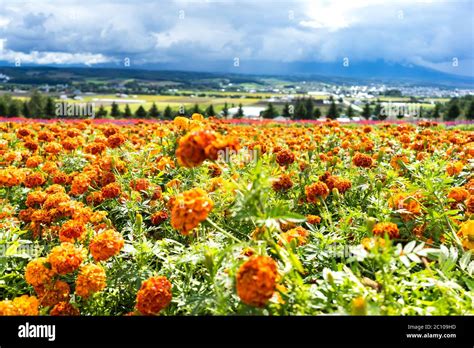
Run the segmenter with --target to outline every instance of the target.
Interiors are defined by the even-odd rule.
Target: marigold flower
[[[0,316],[14,316],[19,315],[17,308],[14,305],[12,301],[8,300],[2,300],[4,301],[0,301]]]
[[[151,221],[153,225],[157,226],[159,225],[168,219],[168,213],[165,211],[158,211],[151,216]]]
[[[461,224],[461,225],[460,231],[459,229],[458,235],[463,238],[463,245],[466,249],[470,250],[474,250],[474,220],[469,220]]]
[[[267,256],[253,256],[243,264],[241,266],[238,271],[236,279],[236,285],[237,293],[242,302],[248,305],[258,307],[264,307],[272,296],[275,290],[277,274],[277,264],[273,259]]]
[[[78,309],[68,302],[59,302],[51,309],[50,314],[52,316],[78,316],[81,314],[80,313],[79,309]]]
[[[46,181],[46,180],[43,174],[39,172],[35,172],[26,176],[24,183],[25,186],[29,188],[33,188],[35,187],[42,186]]]
[[[80,272],[76,280],[76,293],[80,296],[86,298],[93,294],[102,290],[106,287],[106,275],[104,270],[101,266],[93,264],[89,264],[81,267]]]
[[[120,146],[126,142],[126,138],[121,134],[119,133],[117,133],[112,135],[107,138],[107,145],[111,148],[116,148]]]
[[[287,149],[283,149],[276,154],[276,159],[277,163],[281,166],[287,166],[291,164],[295,161],[295,156],[292,151],[291,151]]]
[[[398,193],[391,197],[389,201],[389,205],[392,209],[397,210],[401,210],[400,215],[403,221],[407,221],[412,219],[416,216],[421,214],[421,206],[418,200],[421,196],[419,193],[410,194],[402,193]]]
[[[467,199],[469,196],[469,192],[463,188],[455,187],[453,189],[452,187],[448,195],[448,198],[452,199],[456,202],[458,203],[463,201]]]
[[[467,212],[471,214],[474,213],[474,195],[472,195],[468,197],[465,202]]]
[[[82,240],[84,236],[86,229],[84,222],[80,221],[72,220],[67,221],[61,226],[59,234],[59,238],[61,242],[73,242],[77,240]]]
[[[38,309],[39,305],[38,299],[34,296],[23,295],[19,297],[14,298],[12,302],[13,306],[15,307],[16,313],[15,315],[26,316],[36,316],[40,313]]]
[[[368,168],[372,167],[373,163],[373,161],[372,157],[368,156],[368,155],[357,152],[354,156],[352,161],[355,166],[359,167]]]
[[[91,181],[90,177],[86,174],[82,173],[74,177],[72,181],[71,189],[70,194],[74,196],[77,196],[85,193],[88,189],[90,185]]]
[[[272,186],[273,189],[278,192],[283,191],[287,191],[293,187],[293,183],[290,176],[286,174],[282,174],[277,180],[273,181]]]
[[[38,297],[40,304],[44,307],[48,307],[53,306],[60,302],[69,300],[70,289],[69,285],[65,282],[60,280],[58,280],[51,284],[45,284],[34,287],[36,293]]]
[[[367,304],[365,299],[363,298],[365,297],[357,297],[352,301],[352,305],[351,314],[354,315],[366,315],[367,313]]]
[[[453,163],[448,163],[446,170],[449,176],[454,176],[460,173],[461,173],[462,169],[463,169],[464,165],[462,162],[458,161]]]
[[[27,207],[31,207],[31,208],[39,206],[43,204],[47,197],[46,193],[42,191],[30,191],[27,196],[26,202],[25,203]]]
[[[166,277],[162,276],[157,276],[144,281],[140,289],[137,294],[136,307],[139,312],[145,315],[155,315],[168,306],[172,299],[172,293],[171,291],[172,285]]]
[[[133,180],[130,182],[130,186],[133,190],[140,191],[146,191],[148,190],[150,186],[150,182],[146,179],[144,178],[141,178]]]
[[[198,226],[200,222],[204,221],[213,207],[213,201],[210,199],[205,191],[199,188],[195,188],[184,192],[177,196],[175,198],[172,205],[171,214],[171,223],[172,227],[178,230],[183,234],[186,235],[193,229]]]
[[[102,261],[106,260],[120,252],[124,245],[124,240],[121,234],[116,231],[112,229],[108,229],[96,235],[92,240],[89,246],[89,249],[95,261]]]
[[[316,215],[307,215],[306,218],[307,222],[313,225],[319,224],[321,221],[321,217],[320,217]]]
[[[114,182],[104,186],[101,190],[102,196],[106,199],[110,199],[119,197],[121,193],[121,188],[119,184],[115,182]]]
[[[67,274],[72,272],[79,267],[83,260],[82,249],[75,247],[74,244],[65,242],[60,245],[53,248],[48,256],[48,260],[51,265],[52,269],[55,273],[62,274]]]
[[[309,232],[305,229],[300,226],[293,229],[288,230],[288,231],[281,234],[281,238],[287,242],[287,243],[291,243],[292,239],[296,239],[298,247],[307,243],[307,238],[309,234]],[[283,244],[281,240],[280,239],[279,243],[281,246]]]
[[[55,274],[53,270],[48,267],[48,261],[45,257],[41,257],[36,259],[29,262],[26,267],[25,272],[25,279],[27,283],[33,286],[38,286],[43,284],[50,283]]]
[[[374,227],[372,231],[375,236],[379,236],[383,238],[386,233],[388,235],[390,239],[399,238],[400,236],[399,232],[398,227],[395,223],[389,222],[380,222],[382,223],[377,223]]]
[[[305,187],[305,192],[307,200],[310,203],[317,203],[319,197],[324,199],[328,196],[330,191],[329,190],[328,186],[323,182],[318,181],[318,182],[312,184]]]
[[[369,251],[375,248],[384,248],[385,246],[385,239],[378,237],[367,237],[362,239],[361,243],[364,248]]]

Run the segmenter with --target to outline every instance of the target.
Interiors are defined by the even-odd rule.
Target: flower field
[[[391,315],[472,315],[474,306],[474,263],[470,249],[474,249],[474,133],[468,126],[448,127],[431,123],[405,124],[340,125],[336,122],[279,124],[270,122],[246,124],[205,119],[197,113],[190,119],[178,117],[172,122],[135,121],[120,124],[94,121],[55,122],[0,122],[0,315],[316,315],[320,314]]]

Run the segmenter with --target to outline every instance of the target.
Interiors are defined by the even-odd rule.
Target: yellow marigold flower
[[[367,237],[362,239],[361,243],[364,248],[369,251],[375,248],[384,248],[385,246],[385,239],[378,237],[373,237],[369,238]]]
[[[145,315],[155,315],[168,306],[172,299],[172,293],[171,291],[172,285],[166,277],[162,276],[157,276],[144,281],[140,289],[137,294],[137,302],[136,307],[139,312]]]
[[[112,229],[108,229],[96,235],[92,240],[89,246],[90,251],[95,261],[101,261],[106,260],[120,252],[124,245],[124,241],[122,235],[118,232]]]
[[[104,270],[101,266],[93,264],[89,264],[81,267],[80,272],[76,280],[76,293],[80,296],[86,298],[93,294],[102,290],[106,287],[106,275]]]
[[[34,296],[23,295],[15,298],[12,302],[17,312],[16,316],[17,315],[26,316],[35,316],[39,314],[39,313],[38,309],[39,305],[38,299]]]
[[[459,174],[462,170],[464,166],[464,165],[462,162],[458,161],[454,163],[448,163],[446,170],[449,176],[453,176]]]
[[[366,315],[367,313],[367,305],[366,300],[362,297],[356,297],[352,302],[352,309],[351,314],[354,315]]]
[[[462,224],[460,229],[458,233],[459,236],[463,238],[463,245],[466,249],[470,250],[474,250],[474,220],[468,220]]]
[[[33,286],[37,286],[51,282],[51,280],[55,274],[53,270],[49,268],[45,265],[48,261],[46,258],[42,257],[35,260],[30,261],[27,265],[25,271],[25,279],[27,283]]]
[[[395,223],[389,222],[380,222],[382,223],[377,223],[374,227],[372,231],[375,236],[377,236],[384,237],[386,233],[389,237],[391,239],[395,238],[399,238],[400,236],[399,232],[398,227]]]
[[[242,302],[248,305],[258,307],[264,307],[268,301],[273,295],[275,290],[277,275],[277,264],[273,259],[267,256],[253,256],[243,264],[242,264],[237,273],[236,282],[237,293]]]
[[[202,114],[198,113],[193,113],[191,117],[194,120],[200,121],[204,120],[204,116]]]
[[[48,256],[48,260],[51,265],[52,269],[55,273],[62,274],[67,274],[72,272],[79,267],[83,260],[82,249],[75,247],[74,244],[67,242],[53,248]]]

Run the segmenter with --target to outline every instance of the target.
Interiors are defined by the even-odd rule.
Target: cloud
[[[353,61],[370,61],[383,59],[388,61],[418,64],[445,71],[455,56],[464,68],[455,70],[459,73],[474,75],[474,55],[473,2],[469,0],[443,0],[423,1],[401,0],[388,1],[376,0],[361,0],[341,1],[337,0],[273,1],[228,0],[224,1],[142,1],[106,0],[99,2],[88,0],[53,0],[29,3],[4,0],[0,6],[0,39],[6,39],[0,60],[10,60],[19,54],[32,63],[47,64],[57,61],[91,64],[122,61],[126,56],[137,64],[170,63],[196,60],[203,61],[232,60],[236,57],[247,60],[279,61],[292,62],[298,61],[333,62],[347,57]]]

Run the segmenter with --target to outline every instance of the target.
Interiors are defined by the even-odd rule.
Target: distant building
[[[260,114],[265,110],[265,107],[247,106],[249,107],[242,107],[243,112],[244,114],[243,118],[248,119],[259,119],[261,118]],[[233,108],[228,109],[229,114],[229,118],[234,118],[237,113],[239,108],[235,107]]]

